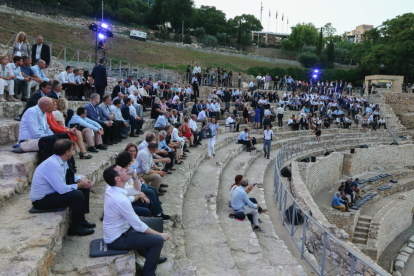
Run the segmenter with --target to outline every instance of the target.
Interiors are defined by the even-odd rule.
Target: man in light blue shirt
[[[154,126],[154,129],[159,131],[162,130],[166,130],[168,129],[170,124],[168,120],[170,116],[170,112],[164,112],[164,115],[160,115],[157,119],[157,120]]]
[[[69,206],[71,213],[71,225],[69,228],[68,235],[73,235],[86,236],[94,233],[93,229],[96,225],[85,220],[85,213],[89,213],[89,198],[90,188],[95,184],[87,179],[80,180],[80,177],[73,176],[72,183],[67,184],[66,175],[70,165],[66,162],[72,158],[74,142],[69,139],[62,139],[55,142],[53,149],[54,154],[39,165],[36,169],[33,177],[30,194],[30,199],[34,208],[41,210],[48,210],[60,208]]]
[[[260,208],[259,204],[255,204],[249,199],[247,194],[245,190],[248,186],[248,182],[247,178],[243,178],[241,182],[241,186],[238,187],[233,190],[231,197],[231,207],[232,207],[234,211],[244,213],[245,215],[250,214],[252,215],[253,219],[254,231],[261,231],[260,227],[258,225],[258,213],[259,215],[258,209]]]
[[[246,145],[247,149],[247,152],[250,152],[255,149],[254,145],[257,144],[255,137],[249,137],[249,134],[250,128],[245,128],[243,133],[242,131],[238,138],[238,143]]]
[[[138,165],[136,169],[138,176],[143,178],[146,183],[151,183],[149,184],[157,189],[159,193],[166,192],[166,190],[161,189],[160,186],[162,182],[162,177],[165,176],[165,172],[161,171],[157,171],[153,170],[152,165],[152,155],[156,152],[158,148],[158,144],[153,141],[148,144],[148,147],[141,150],[138,150],[138,154],[136,158]]]
[[[342,211],[343,212],[350,212],[343,203],[346,203],[346,200],[341,199],[341,192],[337,191],[339,192],[336,192],[333,198],[333,202],[332,203],[333,207]]]
[[[46,64],[45,61],[41,60],[39,60],[37,64],[38,65],[36,65],[32,67],[31,68],[34,74],[35,74],[41,78],[44,81],[50,82],[51,80],[45,76],[44,72],[43,68],[44,69]],[[38,90],[37,88],[36,90]]]

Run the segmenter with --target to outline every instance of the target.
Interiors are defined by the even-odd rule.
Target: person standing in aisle
[[[271,147],[271,143],[273,135],[273,131],[270,129],[270,125],[266,125],[266,130],[264,130],[264,143],[263,148],[264,152],[264,156],[265,158],[267,154],[267,159],[269,159]]]
[[[216,118],[212,116],[211,120],[210,124],[209,122],[206,128],[207,131],[211,132],[211,135],[206,137],[206,138],[208,147],[208,158],[206,159],[210,159],[211,158],[211,154],[212,152],[214,158],[215,156],[215,147],[214,149],[215,142],[218,138],[218,135],[220,131],[219,129],[219,125],[216,121]],[[207,138],[207,137],[211,137],[209,138]]]
[[[100,59],[99,60],[99,65],[98,65],[94,67],[91,75],[94,80],[95,87],[96,93],[100,94],[101,103],[103,98],[107,84],[107,78],[106,69],[104,66],[104,59],[102,58]]]
[[[283,119],[284,109],[280,104],[279,107],[277,110],[278,121],[278,125],[279,127],[283,127]]]

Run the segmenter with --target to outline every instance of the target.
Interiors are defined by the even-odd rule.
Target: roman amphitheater
[[[228,131],[223,120],[219,122],[222,133],[216,143],[216,157],[208,160],[206,146],[191,149],[190,158],[172,174],[164,177],[170,186],[162,201],[164,211],[173,217],[164,223],[164,231],[172,237],[164,246],[162,253],[169,260],[158,266],[157,275],[293,275],[414,275],[414,229],[412,222],[414,207],[414,143],[410,133],[414,125],[414,98],[412,94],[379,92],[371,96],[368,101],[378,103],[382,116],[386,117],[388,129],[362,131],[362,127],[345,129],[335,126],[322,130],[321,142],[317,142],[309,130],[292,131],[287,127],[272,127],[274,133],[270,160],[263,157],[263,131],[251,129],[258,142],[257,149],[248,153],[242,145],[236,143],[239,134]],[[102,171],[112,164],[127,143],[140,144],[146,135],[128,139],[94,155],[92,160],[76,159],[77,173],[95,182],[91,195],[91,213],[86,217],[97,224],[95,234],[84,237],[66,236],[69,223],[69,210],[38,214],[28,213],[31,206],[29,195],[31,182],[37,163],[37,153],[11,153],[12,145],[17,142],[20,122],[12,120],[22,112],[24,105],[20,102],[1,102],[0,107],[0,183],[1,187],[0,198],[0,275],[53,275],[57,276],[100,275],[136,275],[142,267],[144,259],[133,251],[112,256],[89,258],[90,242],[103,237],[102,223],[99,219],[102,213],[105,184],[102,178]],[[261,206],[268,209],[268,213],[260,215],[262,232],[253,232],[248,220],[239,221],[229,218],[230,187],[238,174],[244,175],[252,183],[259,183],[249,195],[256,198]],[[332,199],[340,183],[350,178],[359,178],[362,198],[349,213],[332,208]],[[54,77],[63,70],[63,65],[53,60],[52,68],[46,70],[49,77]],[[143,130],[147,133],[152,131],[155,121],[145,112]],[[200,99],[207,99],[212,87],[200,87]],[[86,103],[71,101],[69,108],[75,110]],[[117,79],[110,77],[108,91],[112,91]],[[279,173],[286,167],[290,169],[291,177]],[[299,115],[299,111],[286,111],[284,116]],[[235,108],[232,102],[230,112]]]

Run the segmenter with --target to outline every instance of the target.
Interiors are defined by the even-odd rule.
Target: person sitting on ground
[[[356,198],[358,201],[361,197],[361,189],[358,188],[358,186],[359,178],[356,178],[353,182],[351,177],[352,184],[351,185],[352,190],[355,192]]]
[[[54,135],[49,126],[47,120],[46,112],[52,112],[53,106],[53,102],[51,98],[46,97],[42,97],[39,101],[37,105],[28,109],[24,114],[21,120],[19,131],[18,142],[22,150],[26,152],[35,151],[39,151],[38,143],[40,138],[49,136]],[[67,133],[58,133],[57,136],[61,139],[70,138]],[[54,145],[46,145],[52,147]]]
[[[56,121],[52,112],[57,111],[58,101],[59,100],[53,99],[53,107],[51,112],[47,112],[46,114],[47,118],[47,122],[50,128],[54,134],[61,133],[67,133],[74,142],[78,144],[80,151],[79,155],[82,160],[84,158],[89,159],[93,157],[86,151],[83,141],[82,137],[82,133],[78,131],[76,127],[71,127],[73,128],[66,127],[63,125],[59,125]]]
[[[231,198],[235,189],[241,186],[241,182],[243,178],[243,175],[236,175],[235,178],[235,183],[231,186],[230,191]],[[253,189],[255,185],[251,184],[250,184],[246,190],[245,188],[246,194],[249,194]],[[260,215],[261,214],[264,213],[268,211],[267,209],[262,209],[262,207],[259,207],[258,211]],[[256,204],[258,203],[256,199],[254,198],[249,198],[250,201]],[[260,222],[260,219],[259,220]]]
[[[161,99],[165,99],[163,98],[157,98],[159,97],[155,98],[154,103],[151,110],[150,117],[152,119],[153,119],[157,120],[159,116],[162,116],[164,112],[160,104]]]
[[[190,130],[193,134],[194,138],[194,144],[197,145],[202,145],[201,142],[202,138],[200,135],[200,131],[198,131],[197,122],[196,124],[197,119],[197,115],[193,114],[192,113],[189,123]]]
[[[345,182],[344,191],[345,193],[351,197],[351,203],[353,203],[357,200],[354,192],[352,188],[352,178],[347,178],[349,179]]]
[[[153,159],[156,159],[155,163],[165,163],[168,168],[172,167],[171,166],[171,159],[169,158],[165,158],[163,157],[165,152],[166,151],[162,150],[157,149],[156,151],[152,156]],[[144,141],[139,144],[137,148],[138,150],[139,151],[145,148],[147,148],[150,142],[155,141],[156,136],[155,135],[154,133],[148,133],[146,136]],[[154,169],[158,170],[159,169],[158,164],[154,164]],[[163,170],[164,172],[168,173],[169,171],[170,170],[164,169]],[[161,183],[161,187],[165,187],[162,185]]]
[[[207,107],[203,107],[202,111],[200,112],[199,113],[197,117],[197,122],[201,122],[202,123],[202,127],[203,127],[207,124],[210,119],[207,115]]]
[[[380,127],[383,126],[384,126],[384,129],[387,129],[386,125],[386,121],[385,121],[384,117],[381,117],[380,121],[379,119],[379,124],[378,129],[382,128]]]
[[[189,124],[190,118],[186,116],[184,118],[184,122],[181,127],[181,131],[182,137],[184,137],[189,141],[190,145],[190,147],[197,147],[197,146],[194,141],[194,136],[192,132],[190,130]]]
[[[243,178],[240,183],[240,186],[234,189],[231,198],[231,206],[235,212],[242,212],[246,215],[251,214],[253,218],[253,231],[258,232],[262,231],[258,225],[258,217],[260,205],[252,202],[248,197],[245,189],[249,186],[247,178]]]
[[[163,193],[167,192],[167,190],[161,188],[164,187],[168,187],[168,185],[162,183],[161,177],[165,177],[165,172],[158,168],[159,167],[154,167],[152,156],[158,148],[158,143],[152,141],[147,145],[149,146],[139,151],[136,160],[138,164],[136,168],[136,171],[139,177],[142,177],[145,181],[158,190],[159,195],[164,195]]]
[[[180,151],[182,156],[181,156],[180,160],[186,158],[186,154],[185,156],[183,156],[185,151],[186,152],[190,153],[190,152],[187,148],[186,143],[190,143],[188,139],[184,137],[180,137],[179,132],[180,128],[181,130],[181,123],[177,123],[174,127],[173,131],[171,133],[171,138],[172,142],[175,142],[181,144],[180,148],[183,149]],[[179,161],[177,164],[180,163]]]
[[[130,137],[136,137],[140,136],[137,134],[143,134],[142,129],[141,131],[142,125],[142,118],[138,117],[139,116],[133,117],[130,113],[131,100],[130,98],[126,98],[122,101],[124,101],[124,105],[120,108],[123,119],[128,122],[131,127],[130,133]]]
[[[229,126],[230,126],[230,131],[233,132],[239,132],[239,126],[240,124],[235,121],[235,115],[232,114],[231,116],[226,119],[226,125]]]
[[[170,161],[169,163],[166,163],[165,168],[162,170],[168,174],[171,174],[170,170],[177,170],[173,168],[174,162],[175,153],[175,149],[170,148],[167,144],[166,142],[167,132],[164,130],[163,130],[159,132],[159,144],[158,149],[162,152],[158,152],[157,154],[162,156],[167,157],[171,160]]]
[[[247,151],[248,152],[252,152],[250,151],[257,149],[253,146],[256,144],[257,144],[255,137],[249,137],[249,134],[250,128],[245,128],[243,132],[239,135],[238,139],[238,143],[246,145]]]
[[[21,115],[22,117],[24,113],[25,113],[27,109],[33,107],[37,105],[40,98],[48,96],[51,90],[51,84],[52,83],[43,81],[39,86],[39,90],[32,94],[28,100],[27,101],[24,109]]]
[[[83,236],[90,235],[94,233],[95,224],[88,222],[85,218],[85,214],[89,212],[89,198],[90,188],[94,186],[94,183],[87,179],[81,179],[81,177],[74,176],[74,182],[68,184],[66,175],[69,168],[68,161],[72,158],[74,147],[74,142],[69,139],[61,139],[56,141],[53,147],[53,155],[44,161],[37,167],[33,176],[30,193],[30,199],[34,208],[41,210],[49,210],[69,206],[71,213],[71,224],[68,231],[68,235],[76,235]]]
[[[11,72],[10,72],[8,67],[5,66],[8,64],[8,59],[7,55],[0,55],[0,102],[19,102],[19,100],[14,97],[14,81],[17,77],[17,75],[15,75]],[[3,95],[7,86],[8,90],[8,96],[6,101],[6,98],[5,100]]]
[[[158,116],[157,120],[154,126],[154,129],[159,131],[161,130],[165,130],[169,129],[170,123],[169,124],[169,119],[171,115],[172,114],[168,111],[164,112],[164,115],[162,115]]]
[[[171,125],[170,125],[168,130],[166,131],[167,133],[166,139],[166,143],[170,148],[175,150],[176,153],[175,158],[174,164],[176,164],[180,165],[184,163],[181,159],[186,159],[187,156],[184,152],[182,156],[181,154],[183,150],[181,147],[181,142],[172,142],[171,136],[172,138],[172,133],[175,129],[175,127]]]
[[[130,127],[129,123],[125,120],[122,114],[121,108],[122,104],[121,100],[117,99],[112,103],[114,104],[110,107],[113,114],[114,112],[114,119],[113,121],[117,123],[120,127],[121,133],[121,139],[126,139],[129,131]],[[139,136],[132,131],[136,129],[135,128],[130,131],[131,137],[137,137]],[[129,115],[129,107],[127,111]],[[134,127],[136,127],[136,124],[134,124]]]
[[[168,233],[160,233],[150,228],[144,223],[139,218],[134,212],[130,201],[126,195],[125,184],[131,177],[127,170],[116,165],[112,165],[104,171],[103,178],[110,187],[106,189],[104,201],[104,210],[105,214],[103,222],[104,241],[108,248],[115,250],[132,250],[145,249],[146,253],[146,260],[143,269],[144,275],[155,275],[156,269],[158,264],[167,260],[166,258],[159,258],[165,241],[169,239]]]
[[[95,149],[107,150],[107,147],[103,145],[102,136],[104,133],[103,129],[100,124],[88,118],[87,117],[87,111],[85,107],[78,107],[77,114],[72,117],[69,123],[69,126],[74,125],[78,125],[81,130],[82,136],[86,139],[88,146],[88,152],[99,152]],[[96,143],[96,148],[95,143],[93,137],[95,137]],[[93,131],[93,136],[92,134]]]
[[[346,204],[346,200],[343,200],[341,197],[341,192],[337,191],[339,192],[336,192],[333,198],[333,202],[332,203],[333,207],[342,211],[343,212],[350,212],[348,208],[343,204]]]

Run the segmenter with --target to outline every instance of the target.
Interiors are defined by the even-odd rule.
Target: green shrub
[[[184,44],[191,44],[192,43],[191,36],[188,34],[184,34]]]
[[[314,66],[318,63],[319,59],[317,55],[313,53],[307,52],[306,52],[299,54],[297,57],[297,61],[303,66],[307,68],[310,68]]]
[[[218,43],[217,38],[213,36],[207,35],[205,35],[203,39],[203,43],[204,47],[217,47]]]

